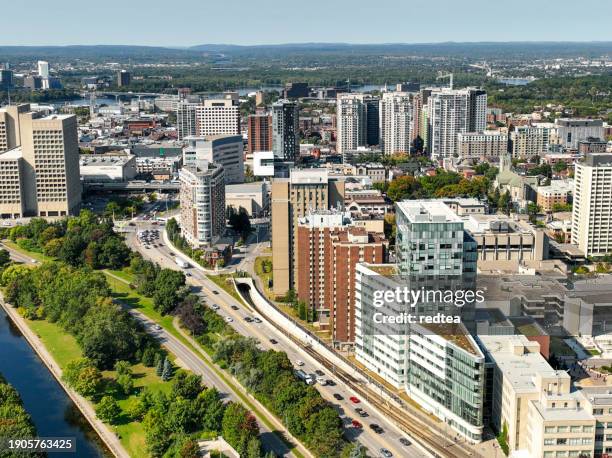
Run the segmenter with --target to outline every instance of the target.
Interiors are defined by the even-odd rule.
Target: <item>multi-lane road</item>
[[[199,269],[189,268],[184,271],[189,274],[187,281],[208,304],[220,306],[218,311],[230,324],[239,334],[257,338],[262,349],[272,349],[285,352],[295,365],[309,374],[322,370],[325,379],[333,381],[335,386],[315,384],[322,396],[336,407],[345,425],[345,434],[348,438],[357,440],[368,449],[370,456],[383,456],[381,449],[386,449],[397,457],[421,457],[432,456],[364,399],[359,399],[359,403],[353,403],[349,398],[357,396],[345,384],[295,343],[264,319],[259,323],[245,321],[245,318],[257,316],[255,312],[236,300],[213,282]],[[135,235],[128,233],[126,239],[131,247],[164,267],[178,269],[173,252],[161,242],[161,238],[146,248],[140,243]],[[261,249],[263,245],[253,245],[247,248],[248,252],[241,264],[252,262],[254,257]],[[361,407],[369,416],[363,418],[354,410]],[[377,433],[370,428],[372,424],[380,425],[383,432]],[[138,223],[138,230],[155,227],[148,224]],[[363,428],[355,428],[352,424],[352,420],[357,420]],[[411,445],[402,445],[400,439],[408,439]],[[297,366],[299,360],[303,365]]]

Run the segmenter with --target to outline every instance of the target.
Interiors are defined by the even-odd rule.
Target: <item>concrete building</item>
[[[595,428],[596,422],[585,394],[571,386],[571,379],[567,372],[554,370],[540,354],[540,345],[522,335],[480,335],[478,339],[487,358],[487,403],[491,410],[492,425],[498,432],[507,429],[507,442],[511,451],[523,452],[522,456],[554,458],[563,456],[568,457],[593,457]]]
[[[225,232],[225,190],[224,171],[222,166],[202,160],[197,160],[194,164],[184,167],[179,171],[180,189],[180,196],[181,233],[192,247],[196,248],[209,246],[215,243]]]
[[[432,156],[438,158],[448,158],[459,153],[457,146],[457,137],[460,133],[484,131],[486,127],[486,103],[487,97],[484,91],[471,88],[454,90],[454,89],[443,88],[432,90],[427,100],[428,132],[428,140],[429,150]]]
[[[589,138],[604,139],[604,130],[603,121],[599,119],[558,118],[555,123],[558,133],[559,144],[566,148],[573,149],[577,149],[579,142]]]
[[[272,116],[266,113],[261,114],[253,114],[248,116],[248,153],[252,153],[262,151],[272,151],[272,134],[273,130],[272,125]]]
[[[337,136],[336,151],[340,154],[347,150],[355,150],[359,147],[370,145],[377,145],[379,141],[379,99],[367,94],[357,93],[342,93],[337,96],[336,122],[337,132]]]
[[[605,140],[593,138],[588,138],[585,140],[580,140],[578,143],[578,153],[583,156],[588,154],[595,153],[603,153],[607,152],[607,148],[608,144]]]
[[[500,131],[485,131],[481,132],[473,132],[459,133],[457,140],[457,148],[459,157],[466,159],[479,159],[485,157],[498,157],[508,152],[508,134]]]
[[[380,146],[385,155],[397,153],[409,153],[412,139],[412,127],[413,127],[411,94],[407,92],[388,92],[383,94],[380,103]]]
[[[314,313],[320,326],[331,331],[334,343],[354,342],[354,329],[355,269],[358,262],[381,263],[385,261],[387,244],[384,238],[384,233],[369,233],[364,227],[354,226],[349,213],[332,210],[316,210],[299,219],[297,231],[297,249],[300,254],[296,272],[298,287],[297,292],[298,298],[307,304],[310,313]]]
[[[117,74],[117,86],[120,87],[125,87],[130,85],[131,83],[131,73],[125,70],[119,70]]]
[[[224,170],[226,184],[244,183],[244,145],[242,136],[238,135],[213,135],[206,137],[186,137],[185,140],[187,144],[183,150],[183,166],[193,165],[198,160],[204,160],[222,165]]]
[[[24,163],[22,151],[20,147],[15,147],[0,154],[0,183],[3,183],[0,187],[0,218],[22,218],[26,212],[25,206],[24,187],[23,179],[24,175]]]
[[[577,162],[575,166],[572,219],[572,243],[578,246],[585,256],[595,256],[607,254],[612,251],[612,222],[610,215],[612,208],[612,154],[591,154],[586,156],[584,162]]]
[[[136,156],[122,152],[114,152],[109,153],[96,155],[90,154],[80,155],[79,161],[80,173],[81,177],[84,182],[124,182],[133,179],[137,174]]]
[[[5,90],[12,88],[14,84],[13,77],[14,75],[12,70],[4,69],[0,69],[0,89]]]
[[[38,61],[37,64],[37,69],[38,75],[42,78],[48,78],[49,76],[49,63],[45,61]]]
[[[202,104],[196,106],[196,135],[201,136],[226,135],[240,135],[240,109],[238,97],[236,93],[226,93],[224,99],[210,99],[204,100]]]
[[[183,140],[187,137],[197,135],[196,110],[199,105],[198,103],[192,103],[185,101],[179,101],[177,104],[177,132],[179,140]]]
[[[14,186],[18,181],[22,187],[18,193],[15,189],[7,189],[7,195],[20,195],[21,204],[7,203],[7,207],[0,208],[0,214],[10,217],[15,217],[17,205],[22,209],[22,216],[31,216],[50,217],[65,216],[78,212],[81,200],[81,188],[79,176],[79,156],[76,115],[63,115],[41,116],[31,111],[29,104],[8,106],[0,110],[0,153],[8,154],[1,162],[5,168],[4,173]],[[21,176],[19,180],[14,176],[17,171]]]
[[[340,208],[344,200],[344,182],[331,177],[326,169],[292,169],[289,178],[273,179],[271,191],[273,279],[273,291],[278,297],[286,294],[289,289],[297,290],[299,286],[294,271],[298,262],[299,254],[297,250],[297,230],[299,218],[304,217],[309,211]]]
[[[541,208],[543,212],[553,212],[556,205],[566,205],[569,201],[574,188],[574,180],[552,180],[548,186],[539,186],[536,191],[537,195],[536,203]]]
[[[297,102],[284,99],[276,102],[272,105],[272,150],[275,156],[285,161],[295,161],[299,156],[299,107]]]
[[[477,245],[478,259],[478,268],[482,271],[505,271],[518,272],[521,267],[541,268],[542,262],[548,258],[549,240],[543,229],[535,228],[526,221],[514,220],[504,215],[487,215],[478,214],[464,217],[465,228],[470,234]]]
[[[548,151],[549,146],[551,142],[552,128],[549,126],[539,126],[524,125],[516,126],[510,133],[510,144],[509,148],[513,158],[528,159],[534,156],[541,156]]]
[[[268,184],[265,182],[256,182],[252,183],[248,183],[228,185],[225,186],[225,199],[226,207],[232,206],[237,210],[241,207],[245,209],[251,217],[259,217],[269,210],[269,197]]]
[[[35,90],[42,89],[43,87],[43,78],[37,75],[29,75],[24,77],[23,86],[31,90]]]

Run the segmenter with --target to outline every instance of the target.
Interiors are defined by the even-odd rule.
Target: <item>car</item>
[[[240,308],[235,305],[231,305],[232,310],[240,310],[238,309]]]
[[[244,317],[244,321],[248,323],[252,322],[253,321],[252,318],[248,317],[250,316],[245,316],[247,317]]]
[[[315,372],[317,376],[324,376],[324,375],[323,371],[319,370],[316,370]]]
[[[351,423],[354,428],[361,429],[363,427],[361,423],[360,422],[356,420],[352,420]]]
[[[219,295],[219,292],[217,290],[213,290],[213,294],[218,295]]]
[[[295,363],[296,365],[302,367],[300,366],[304,366],[304,362],[300,360],[297,360]]]
[[[209,307],[211,307],[211,309],[215,310],[219,310],[220,306],[219,308],[219,305],[215,304],[213,304]]]
[[[162,327],[158,324],[153,327],[157,330],[162,330]]]
[[[332,386],[336,386],[336,384],[333,380],[329,379],[327,379],[326,382],[327,385]]]
[[[392,452],[385,448],[382,448],[379,450],[382,456],[386,458],[390,458],[393,457],[393,456]]]
[[[256,317],[252,320],[256,323],[262,323],[262,320],[257,317]]]
[[[31,262],[35,264],[38,262],[36,259],[31,259]]]
[[[133,222],[128,223],[129,226],[133,226],[137,225]]]
[[[338,393],[334,393],[333,396],[335,399],[340,401],[344,399],[343,396]]]
[[[318,376],[317,375],[316,380],[321,386],[323,386],[327,385],[327,380],[323,377]]]
[[[353,396],[352,395],[349,399],[352,403],[356,404],[360,403],[360,401],[357,397]]]
[[[361,408],[356,408],[355,411],[360,417],[364,418],[369,416],[367,412]]]
[[[233,322],[233,318],[229,316],[226,316],[225,319],[225,321],[229,323],[229,322]]]
[[[187,277],[191,277],[193,275],[191,273],[187,272],[185,274]]]
[[[377,424],[373,424],[375,423],[369,425],[370,429],[372,429],[375,433],[379,434],[383,434],[384,433],[384,429]]]
[[[411,441],[406,438],[403,437],[399,439],[399,441],[402,445],[406,446],[410,446],[412,444]]]
[[[272,338],[268,340],[270,341],[269,342],[274,345],[275,345],[279,342],[278,341]]]

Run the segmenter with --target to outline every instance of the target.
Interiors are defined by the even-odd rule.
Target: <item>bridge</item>
[[[129,181],[127,182],[85,182],[83,185],[85,191],[106,191],[144,193],[157,191],[160,192],[178,192],[180,188],[180,183],[172,182],[158,183]]]

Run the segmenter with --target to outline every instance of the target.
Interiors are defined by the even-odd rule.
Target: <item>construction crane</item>
[[[446,74],[439,74],[436,79],[439,80],[437,79],[449,78],[449,87],[452,91],[453,87],[453,73],[450,73]]]

